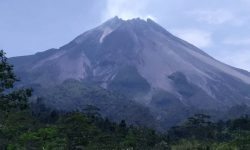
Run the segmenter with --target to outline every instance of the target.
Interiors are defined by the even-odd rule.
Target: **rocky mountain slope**
[[[82,34],[69,43],[58,49],[51,49],[34,55],[11,58],[10,61],[15,67],[16,72],[22,80],[23,85],[29,85],[45,89],[59,86],[69,79],[73,79],[85,85],[101,87],[112,92],[122,94],[141,106],[149,109],[156,121],[160,122],[161,126],[168,126],[169,118],[173,124],[177,123],[186,116],[197,111],[215,112],[216,111],[225,112],[232,107],[239,105],[250,105],[250,73],[230,66],[222,63],[215,59],[196,47],[179,38],[174,36],[159,25],[150,19],[144,20],[139,19],[125,20],[116,17],[111,19],[99,26]],[[61,101],[60,109],[66,109],[70,102]]]

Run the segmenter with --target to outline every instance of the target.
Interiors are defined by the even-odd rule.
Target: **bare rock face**
[[[216,60],[196,47],[174,36],[152,20],[148,20],[134,19],[125,21],[116,17],[111,19],[99,26],[82,34],[66,45],[58,49],[53,49],[33,55],[20,57],[11,58],[10,60],[13,64],[17,73],[23,80],[22,84],[26,85],[31,84],[38,84],[44,87],[51,87],[59,85],[69,79],[74,79],[89,85],[96,85],[105,89],[126,95],[138,103],[149,108],[158,120],[163,122],[172,117],[177,116],[182,116],[183,111],[189,112],[193,109],[199,110],[212,111],[216,110],[225,111],[231,107],[238,105],[250,106],[250,73],[241,70],[222,63]]]

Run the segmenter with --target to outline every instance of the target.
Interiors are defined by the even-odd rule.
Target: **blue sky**
[[[85,31],[98,25],[108,19],[116,15],[122,18],[127,19],[137,17],[153,19],[174,34],[192,43],[217,59],[230,65],[245,69],[250,71],[250,0],[211,0],[207,1],[195,0],[70,0],[15,0],[0,0],[0,49],[4,49],[7,53],[9,57],[32,54],[37,52],[46,50],[52,48],[58,48],[69,42],[74,38]]]

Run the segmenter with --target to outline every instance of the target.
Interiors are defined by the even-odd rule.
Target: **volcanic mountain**
[[[47,100],[48,104],[58,109],[73,110],[81,106],[78,104],[94,104],[100,107],[108,117],[112,114],[114,119],[124,119],[116,113],[119,106],[119,113],[130,114],[125,118],[134,123],[149,115],[154,122],[158,122],[160,127],[164,128],[170,124],[177,124],[183,117],[198,111],[213,112],[226,112],[234,106],[243,105],[247,107],[250,105],[250,73],[246,71],[229,66],[213,58],[195,46],[173,35],[156,23],[150,19],[144,20],[138,19],[125,20],[115,17],[97,27],[82,34],[69,43],[58,49],[52,49],[32,55],[12,58],[9,60],[15,67],[16,74],[22,79],[21,85],[28,85],[45,90],[39,94],[49,93],[52,95],[56,95],[71,91],[67,96],[61,96],[59,102],[54,98]],[[79,88],[83,85],[89,87],[97,87],[108,93],[123,95],[127,98],[123,98],[112,104],[109,100],[101,101],[99,96],[92,96],[90,100],[86,101],[83,96],[73,97],[77,94],[89,88]],[[134,118],[128,116],[141,114],[140,117]],[[136,110],[147,110],[148,115],[142,114],[146,111],[134,111]],[[63,88],[60,88],[62,84],[70,84]],[[55,88],[57,92],[50,93]],[[135,104],[137,108],[131,109]],[[121,110],[119,105],[122,105],[123,109]],[[77,87],[73,83],[77,82]],[[71,89],[77,89],[77,92]],[[66,101],[65,98],[70,97]],[[172,123],[168,123],[170,119]],[[115,98],[111,101],[116,101]],[[96,102],[91,103],[92,100]]]

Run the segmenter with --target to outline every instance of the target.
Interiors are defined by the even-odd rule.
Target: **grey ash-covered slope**
[[[17,73],[22,79],[24,84],[40,85],[43,87],[52,87],[60,84],[69,79],[75,79],[89,85],[99,86],[105,89],[121,93],[128,96],[138,103],[149,108],[156,116],[157,120],[163,120],[168,116],[174,116],[173,112],[192,109],[213,110],[226,110],[231,107],[237,105],[250,105],[250,73],[241,70],[222,63],[216,60],[196,47],[174,36],[152,20],[148,20],[134,19],[125,21],[116,17],[111,19],[99,26],[82,34],[66,45],[58,49],[51,49],[34,55],[12,58],[10,59],[14,66]]]

